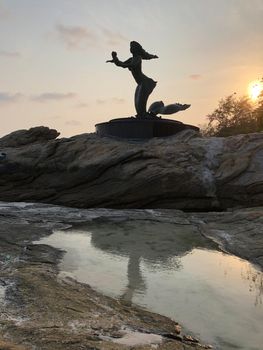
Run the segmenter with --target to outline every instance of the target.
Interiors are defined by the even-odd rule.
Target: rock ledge
[[[0,139],[0,151],[6,155],[0,162],[0,201],[36,201],[82,208],[100,207],[109,208],[174,208],[186,210],[199,210],[204,211],[219,210],[234,207],[247,207],[263,205],[263,133],[258,133],[222,138],[205,138],[193,130],[187,130],[170,137],[139,141],[119,140],[98,136],[94,134],[84,134],[68,138],[55,139],[59,135],[58,131],[42,127],[25,130],[19,130]]]

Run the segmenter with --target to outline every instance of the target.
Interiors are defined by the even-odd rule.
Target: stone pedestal
[[[101,123],[96,125],[96,133],[100,136],[105,136],[122,138],[137,139],[147,139],[155,137],[164,137],[173,135],[183,130],[187,129],[191,129],[199,131],[199,128],[191,125],[185,124],[181,122],[168,119],[154,118],[139,118],[132,117],[128,118],[113,119],[108,122]]]

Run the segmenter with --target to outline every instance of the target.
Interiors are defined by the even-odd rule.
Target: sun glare
[[[252,100],[255,101],[257,100],[263,90],[263,83],[260,81],[254,81],[250,83],[249,86],[248,91],[249,89],[249,95]]]

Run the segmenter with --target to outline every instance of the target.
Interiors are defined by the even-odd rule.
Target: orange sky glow
[[[140,42],[147,51],[159,56],[159,60],[143,61],[143,72],[158,82],[156,87],[149,100],[149,104],[155,101],[163,100],[165,104],[177,102],[191,104],[191,109],[171,116],[170,118],[200,126],[206,122],[206,115],[212,112],[220,99],[235,92],[239,95],[249,94],[252,99],[256,99],[255,87],[248,91],[249,84],[261,79],[263,72],[263,0],[191,0],[185,1],[163,0],[110,0],[47,0],[43,1],[27,0],[0,0],[0,113],[1,117],[0,137],[12,131],[42,125],[57,129],[63,137],[94,131],[94,124],[111,119],[135,115],[133,100],[136,85],[129,71],[105,63],[112,50],[117,51],[120,59],[130,58],[129,43],[132,39]]]

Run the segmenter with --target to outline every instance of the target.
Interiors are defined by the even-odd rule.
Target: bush
[[[207,136],[227,136],[255,132],[259,131],[258,115],[255,111],[255,107],[254,106],[247,97],[237,97],[235,93],[220,100],[217,108],[212,113],[207,116],[208,124],[203,131],[203,134]]]
[[[255,110],[255,114],[258,121],[258,125],[261,130],[263,130],[263,91],[262,89],[260,96],[259,95],[258,105],[256,109]],[[263,83],[263,77],[262,79],[262,85]]]

